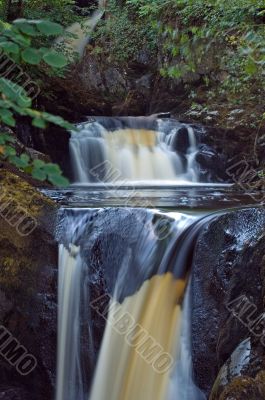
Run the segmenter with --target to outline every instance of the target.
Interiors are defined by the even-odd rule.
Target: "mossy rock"
[[[1,169],[0,174],[0,312],[0,324],[10,331],[16,340],[28,350],[37,360],[37,367],[27,377],[21,377],[4,359],[0,359],[0,379],[1,383],[0,398],[17,398],[20,394],[24,399],[52,400],[54,396],[56,361],[57,295],[57,245],[54,239],[54,230],[56,221],[57,207],[55,203],[43,195],[33,186],[20,177],[8,171]]]
[[[0,288],[19,288],[27,277],[27,286],[29,289],[35,278],[35,274],[41,262],[42,257],[46,257],[42,251],[45,247],[42,242],[45,241],[51,242],[57,208],[55,203],[43,195],[35,188],[21,178],[5,170],[0,170],[0,218],[1,222],[0,241]]]
[[[245,376],[234,378],[229,385],[225,388],[220,397],[219,400],[264,400],[265,396],[265,371],[261,371],[255,379],[248,377],[243,377]]]

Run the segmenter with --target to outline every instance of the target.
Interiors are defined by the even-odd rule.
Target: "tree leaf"
[[[45,129],[47,125],[44,119],[40,118],[36,117],[38,118],[34,118],[32,121],[32,125],[38,128]]]
[[[45,166],[45,162],[41,160],[37,159],[33,160],[33,165],[36,169],[43,168],[41,167]]]
[[[9,156],[9,161],[17,167],[22,169],[27,167],[28,165],[28,164],[27,160],[23,159],[23,157],[19,157],[15,155],[10,157]]]
[[[28,166],[30,159],[30,157],[25,153],[23,153],[20,157],[21,160],[25,163],[25,167]]]
[[[48,180],[54,185],[60,187],[65,187],[69,185],[69,180],[61,175],[57,175],[58,174],[54,175],[49,175]]]
[[[39,34],[39,33],[33,25],[29,23],[30,22],[25,19],[18,19],[13,22],[16,27],[23,33],[30,36],[38,36]]]
[[[55,36],[59,35],[63,33],[63,27],[59,24],[49,21],[42,20],[44,21],[39,21],[36,25],[38,30],[43,34],[49,36]]]
[[[31,39],[22,34],[18,31],[16,32],[13,30],[9,29],[4,31],[3,34],[8,37],[14,42],[15,42],[20,45],[24,47],[26,47],[30,46],[31,42]]]
[[[13,116],[13,113],[7,109],[0,109],[0,120],[2,120],[2,122],[10,126],[14,127],[16,124],[16,122]]]
[[[10,41],[3,41],[5,42],[0,42],[0,48],[2,48],[5,52],[10,53],[19,54],[19,46],[17,44]]]
[[[44,169],[47,174],[53,175],[57,174],[61,174],[62,172],[60,168],[57,164],[51,163],[47,163],[46,165],[45,163]]]
[[[46,112],[43,112],[43,116],[47,121],[55,124],[66,129],[72,130],[73,129],[74,129],[73,125],[63,119],[62,117],[53,115]]]
[[[59,68],[61,68],[67,65],[67,60],[65,56],[64,55],[53,50],[49,51],[43,55],[43,59],[46,63],[52,67]]]
[[[30,107],[31,105],[31,100],[27,95],[25,90],[19,85],[9,80],[4,78],[0,78],[0,92],[1,92],[10,100],[14,101],[14,103],[16,103],[21,107]]]
[[[42,169],[38,168],[33,168],[32,172],[32,176],[36,179],[41,181],[45,181],[47,176],[47,175]]]
[[[7,145],[7,146],[4,147],[5,156],[9,157],[11,156],[15,156],[16,154],[16,150],[12,147]]]
[[[33,48],[30,48],[30,47],[22,51],[21,55],[22,55],[23,60],[29,64],[36,65],[38,65],[42,59],[42,57],[38,50]]]
[[[0,145],[2,145],[9,142],[10,143],[11,143],[15,142],[15,138],[7,133],[0,133]]]

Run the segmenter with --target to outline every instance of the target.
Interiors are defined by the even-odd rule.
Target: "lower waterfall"
[[[78,258],[78,248],[71,246],[70,253],[61,245],[60,251],[59,270],[59,299],[60,311],[58,317],[58,369],[56,391],[56,399],[81,399],[84,391],[82,386],[81,367],[78,361],[80,349],[79,347],[80,325],[79,317],[80,311],[80,295],[82,266]],[[75,335],[72,335],[71,333],[74,324]],[[60,368],[61,364],[65,367]]]
[[[57,387],[56,400],[206,400],[205,396],[196,386],[192,378],[190,322],[191,314],[189,272],[192,265],[192,254],[200,228],[214,216],[197,216],[178,213],[170,213],[166,214],[144,209],[110,209],[66,209],[62,211],[58,232],[58,236],[61,241],[59,263],[59,301]]]
[[[181,316],[181,308],[180,304],[185,286],[185,280],[176,280],[170,272],[159,276],[157,275],[144,283],[137,293],[125,299],[123,303],[110,303],[107,323],[95,377],[90,398],[92,400],[102,400],[106,399],[115,400],[153,399],[158,400],[166,398],[167,389],[170,371],[174,363],[175,356],[174,351],[175,343],[179,334],[179,328]]]

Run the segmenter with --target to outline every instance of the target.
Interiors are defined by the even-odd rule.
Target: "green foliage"
[[[55,67],[59,64],[59,68],[63,67],[67,65],[67,60],[63,55],[48,48],[41,47],[37,48],[33,47],[33,39],[37,37],[54,36],[64,33],[61,25],[48,21],[19,19],[10,24],[0,21],[0,31],[1,35],[0,42],[0,49],[15,62],[19,63],[23,63],[23,62],[34,65],[39,65],[43,60],[48,66]]]
[[[265,52],[264,45],[265,33],[264,24],[256,24],[256,18],[262,13],[258,11],[265,5],[263,1],[240,0],[227,2],[222,0],[216,2],[210,1],[185,0],[180,6],[178,2],[171,2],[176,6],[175,11],[179,18],[179,23],[175,26],[169,25],[161,29],[165,39],[164,48],[170,51],[173,57],[180,55],[181,63],[178,69],[177,75],[183,76],[188,72],[196,72],[203,60],[214,50],[219,60],[219,67],[228,73],[228,81],[232,76],[236,76],[245,85],[247,80],[251,80],[254,75],[262,75],[264,70],[265,58]],[[169,68],[168,75],[174,77],[176,71]],[[165,68],[161,71],[165,74]]]
[[[107,8],[106,13],[111,15],[112,17],[102,21],[98,25],[96,32],[92,35],[98,44],[95,51],[100,55],[100,41],[106,49],[108,44],[110,51],[108,56],[115,62],[123,63],[134,60],[137,55],[139,50],[143,47],[151,51],[156,51],[156,27],[148,23],[147,25],[143,24],[141,18],[135,15],[134,7],[120,7],[118,0],[109,0],[107,3]]]
[[[218,91],[230,99],[246,96],[249,91],[263,92],[265,88],[264,74],[265,70],[265,5],[264,0],[174,0],[126,0],[127,8],[132,7],[135,13],[142,18],[142,23],[156,25],[158,28],[156,41],[160,44],[162,65],[160,71],[162,76],[174,79],[185,79],[189,74],[196,73],[200,75],[209,88],[218,84]]]
[[[64,31],[61,25],[45,20],[32,20],[20,19],[11,24],[0,21],[0,33],[1,67],[5,66],[6,70],[0,79],[0,122],[2,126],[16,127],[16,115],[30,117],[32,120],[32,125],[39,128],[46,128],[50,122],[66,129],[73,129],[72,125],[60,117],[42,111],[34,110],[32,100],[26,89],[30,81],[28,74],[22,69],[32,66],[52,71],[63,68],[67,65],[67,61],[64,55],[45,47],[36,47],[32,44],[35,38],[41,39],[43,37],[55,36],[60,34]],[[43,163],[41,166],[34,161],[30,161],[28,155],[24,154],[17,156],[15,149],[12,145],[12,138],[4,133],[0,133],[1,158],[4,158],[26,172],[30,172],[36,178],[42,180],[48,180],[52,183],[58,185],[66,184],[67,180],[63,177],[60,169],[57,165]]]
[[[239,91],[242,95],[257,82],[264,87],[265,44],[265,29],[263,21],[265,14],[265,5],[264,0],[194,0],[126,0],[126,4],[121,7],[117,0],[108,0],[108,13],[111,17],[102,22],[95,35],[97,42],[95,52],[100,55],[101,53],[100,43],[104,43],[102,47],[111,49],[109,56],[113,61],[126,62],[133,60],[141,48],[150,49],[155,56],[158,47],[159,49],[161,64],[160,69],[162,76],[180,80],[192,73],[198,73],[207,86],[215,85],[216,78],[211,74],[211,65],[207,65],[209,59],[214,64],[215,74],[224,72],[220,87],[220,91],[232,96]]]
[[[88,14],[92,7],[90,6],[80,9],[76,4],[75,0],[41,0],[43,1],[35,0],[26,0],[24,7],[24,18],[34,18],[42,19],[44,14],[46,19],[57,22],[61,24],[65,27],[81,20],[83,14]]]
[[[14,137],[7,133],[0,133],[0,159],[10,162],[18,168],[23,170],[26,172],[31,174],[34,178],[38,180],[43,181],[47,180],[56,186],[65,186],[69,184],[68,180],[62,176],[62,172],[59,166],[55,164],[51,163],[45,163],[44,161],[36,159],[32,161],[28,154],[22,153],[19,157],[14,147],[15,141]]]
[[[62,176],[62,172],[59,166],[55,164],[51,163],[46,163],[41,160],[34,160],[31,166],[32,170],[32,176],[36,179],[43,181],[47,180],[49,181],[56,186],[65,186],[68,184],[68,180]]]
[[[130,6],[133,6],[136,11],[139,15],[141,17],[153,16],[157,16],[167,5],[171,3],[170,1],[162,0],[127,0],[126,4]]]
[[[18,18],[35,19],[43,19],[45,15],[45,19],[56,22],[64,26],[68,26],[74,22],[81,20],[82,14],[86,14],[91,10],[91,6],[82,9],[77,6],[75,0],[23,0],[20,5],[19,1],[0,0],[0,18],[11,21]]]
[[[42,62],[46,63],[48,67],[57,68],[63,68],[67,63],[66,58],[61,54],[46,48],[41,48],[37,49],[32,46],[32,36],[41,36],[45,30],[45,35],[50,35],[56,32],[61,34],[62,28],[60,25],[47,21],[38,21],[16,20],[12,26],[3,22],[0,28],[2,35],[0,41],[0,48],[4,56],[9,57],[9,60],[13,61],[15,67],[15,62],[21,65],[25,64],[38,65]],[[17,83],[14,76],[12,80],[1,77],[0,80],[0,91],[1,95],[0,106],[0,121],[14,128],[15,122],[14,114],[18,114],[24,116],[30,116],[33,120],[33,125],[44,129],[49,121],[67,129],[72,126],[59,117],[53,116],[47,113],[38,111],[32,109],[32,101],[23,87],[23,81],[21,85]]]

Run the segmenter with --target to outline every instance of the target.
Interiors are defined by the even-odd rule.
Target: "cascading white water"
[[[186,290],[183,307],[183,312],[180,331],[180,340],[179,340],[176,358],[176,363],[171,375],[169,382],[166,400],[207,400],[205,395],[194,383],[192,374],[191,339],[191,281]]]
[[[177,123],[172,127],[170,120],[157,119],[153,125],[145,128],[135,126],[130,119],[126,127],[118,125],[110,130],[99,120],[95,122],[86,122],[77,126],[78,132],[72,132],[70,143],[70,151],[74,176],[74,183],[79,184],[110,182],[128,184],[132,182],[169,182],[182,183],[198,181],[195,158],[197,151],[197,142],[194,127],[185,124]],[[182,146],[178,136],[183,134],[183,129],[185,132],[183,140],[187,142]]]
[[[196,237],[205,220],[195,216],[178,213],[159,214],[146,210],[124,209],[86,210],[70,209],[64,211],[65,217],[61,226],[64,245],[60,245],[59,270],[59,302],[57,384],[56,400],[205,400],[204,396],[194,384],[192,377],[190,322],[190,305],[189,288],[186,294],[182,313],[182,298],[185,291],[191,254]],[[85,304],[101,301],[90,297],[89,281],[98,294],[102,293],[103,283],[109,288],[109,314],[105,314],[107,322],[90,395],[88,377],[84,372],[85,364],[82,359],[84,350],[94,353],[94,340],[86,339],[86,348],[81,338],[81,325],[88,322],[92,327],[96,324],[91,318],[91,312],[81,312]],[[145,339],[139,338],[127,340],[124,335],[132,331],[124,331],[124,316],[129,316],[129,320],[134,322],[132,329],[140,326]],[[154,363],[161,352],[177,363],[173,370],[158,371],[159,363]]]
[[[88,43],[90,38],[91,32],[93,32],[98,23],[103,16],[106,2],[106,0],[98,0],[98,7],[91,16],[86,19],[81,23],[77,22],[69,26],[65,30],[68,36],[65,35],[57,38],[54,43],[57,46],[63,46],[65,50],[67,50],[70,58],[74,58],[74,54],[78,54],[80,58],[84,55],[85,48]]]
[[[58,344],[57,367],[56,400],[80,400],[84,399],[83,394],[84,393],[80,360],[80,308],[81,300],[80,296],[81,286],[82,264],[78,254],[79,250],[76,246],[70,245],[69,251],[62,245],[60,245],[59,252],[59,275],[58,296],[59,300],[58,321]]]

